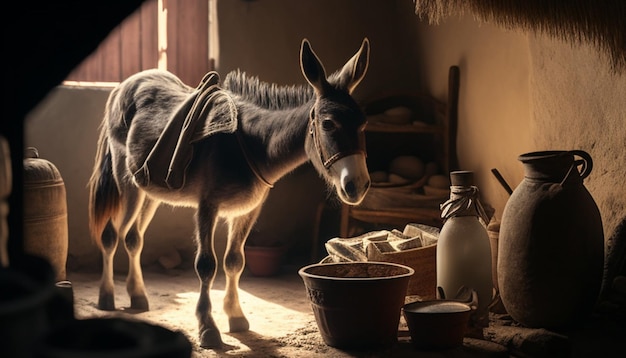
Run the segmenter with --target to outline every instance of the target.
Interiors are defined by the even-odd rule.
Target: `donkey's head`
[[[353,91],[363,78],[368,68],[369,54],[369,42],[366,37],[357,53],[344,65],[341,70],[327,78],[324,67],[306,39],[302,41],[300,61],[303,74],[315,92],[316,100],[311,110],[309,128],[310,134],[307,139],[306,151],[316,169],[335,189],[340,199],[347,204],[356,205],[362,201],[370,186],[370,179],[366,163],[364,130],[366,123],[365,115],[351,95]]]

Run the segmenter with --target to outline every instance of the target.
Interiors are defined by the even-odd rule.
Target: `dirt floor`
[[[126,293],[124,275],[116,275],[116,303],[118,310],[114,312],[104,312],[97,309],[99,273],[68,272],[68,280],[72,282],[75,314],[78,319],[106,316],[125,316],[147,321],[174,330],[181,330],[193,345],[193,358],[206,357],[288,357],[292,358],[337,357],[413,357],[417,354],[423,357],[469,357],[474,355],[464,353],[463,348],[441,352],[418,352],[410,345],[408,329],[402,317],[400,321],[398,344],[386,350],[362,352],[339,350],[326,345],[320,334],[308,300],[302,279],[297,273],[298,267],[284,266],[279,275],[271,277],[256,277],[245,271],[240,283],[240,301],[252,328],[247,333],[228,333],[227,319],[221,308],[224,295],[224,276],[218,276],[211,294],[214,318],[221,329],[223,340],[230,348],[220,351],[202,349],[198,345],[198,329],[194,312],[199,286],[194,270],[166,270],[159,269],[146,270],[144,277],[149,295],[151,311],[136,313],[123,310],[131,304]]]
[[[125,287],[125,276],[117,273],[115,282],[117,311],[106,312],[96,309],[100,274],[68,271],[67,278],[72,283],[74,302],[74,313],[77,319],[111,316],[142,320],[185,334],[192,346],[192,358],[215,357],[266,357],[270,358],[363,357],[369,358],[382,357],[468,358],[485,357],[562,357],[573,358],[594,356],[613,357],[624,357],[626,347],[623,342],[623,329],[616,325],[607,325],[607,320],[594,320],[585,328],[573,333],[569,339],[558,334],[546,334],[546,330],[511,331],[510,323],[503,321],[502,325],[490,326],[488,330],[502,344],[465,337],[461,348],[435,351],[419,351],[411,345],[409,332],[404,319],[400,317],[398,336],[398,343],[387,349],[376,351],[349,351],[336,349],[325,344],[319,332],[303,282],[297,272],[301,266],[283,265],[279,274],[271,277],[255,277],[246,268],[240,282],[240,302],[252,328],[247,333],[228,333],[227,318],[221,309],[224,296],[224,278],[219,274],[211,294],[214,318],[222,331],[222,338],[228,347],[220,351],[203,349],[198,346],[198,332],[195,310],[199,286],[195,272],[191,268],[166,270],[157,265],[145,269],[144,277],[149,296],[151,310],[146,312],[133,312],[127,309],[130,304]],[[418,296],[409,296],[407,300],[413,300]],[[519,351],[519,355],[510,352]]]

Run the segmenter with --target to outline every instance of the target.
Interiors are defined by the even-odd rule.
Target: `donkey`
[[[324,67],[306,39],[301,42],[300,57],[301,70],[309,86],[279,86],[262,82],[239,73],[228,74],[225,88],[219,87],[216,73],[207,74],[197,90],[183,83],[171,73],[155,69],[142,71],[121,82],[109,95],[101,127],[93,172],[88,184],[90,195],[89,213],[91,234],[102,253],[103,264],[98,303],[99,310],[115,310],[113,272],[113,257],[121,237],[128,253],[129,267],[126,284],[132,309],[146,311],[149,307],[140,264],[145,232],[160,203],[195,208],[195,237],[197,248],[194,266],[201,285],[195,313],[199,327],[199,346],[219,350],[223,345],[220,332],[211,314],[210,290],[217,272],[217,260],[213,245],[216,225],[221,218],[228,224],[227,243],[223,263],[226,280],[223,308],[228,317],[230,332],[249,331],[249,323],[241,308],[238,296],[239,280],[244,268],[244,245],[274,182],[309,161],[343,202],[349,205],[359,205],[369,188],[370,180],[367,168],[364,137],[365,115],[351,94],[367,73],[370,43],[366,37],[357,53],[338,71],[327,77]]]

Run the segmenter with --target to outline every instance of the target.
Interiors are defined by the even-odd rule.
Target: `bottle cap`
[[[451,172],[450,173],[450,177],[451,185],[454,186],[470,186],[474,185],[474,173],[471,171],[453,171]]]

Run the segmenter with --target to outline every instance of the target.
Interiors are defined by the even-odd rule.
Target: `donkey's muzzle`
[[[345,203],[349,205],[358,205],[363,199],[369,189],[371,182],[368,171],[364,154],[354,154],[343,157],[335,162],[330,168],[331,175],[339,197]]]

